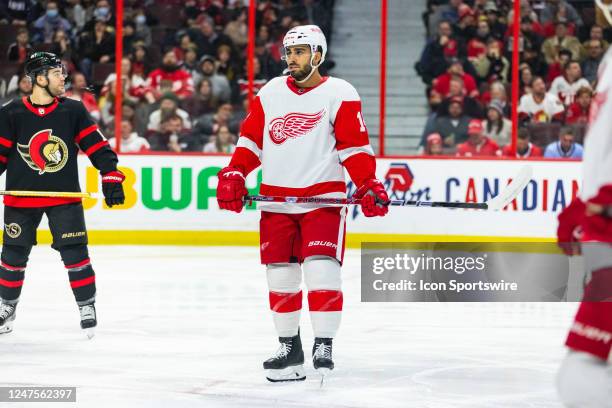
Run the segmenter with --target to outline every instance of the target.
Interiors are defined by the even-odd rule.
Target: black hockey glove
[[[125,178],[124,174],[119,171],[113,171],[102,175],[102,188],[105,199],[106,204],[110,207],[114,205],[120,205],[124,203],[125,197],[123,188],[122,183]]]

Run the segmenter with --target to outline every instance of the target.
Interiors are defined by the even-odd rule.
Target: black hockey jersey
[[[75,192],[80,191],[77,161],[79,148],[88,156],[94,166],[103,174],[116,170],[118,160],[116,155],[81,102],[65,98],[56,98],[52,104],[44,106],[33,105],[29,99],[25,97],[21,99],[15,99],[0,108],[0,170],[6,169],[6,190]],[[8,206],[23,207],[43,207],[81,201],[73,198],[49,198],[4,196],[4,204]]]

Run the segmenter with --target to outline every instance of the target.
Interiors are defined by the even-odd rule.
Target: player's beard
[[[297,81],[301,81],[305,79],[311,72],[313,68],[310,64],[303,69],[302,69],[295,71],[290,71],[290,75]]]

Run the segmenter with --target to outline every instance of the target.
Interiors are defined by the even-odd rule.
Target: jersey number
[[[359,110],[357,113],[357,118],[360,124],[360,132],[365,132],[366,130],[365,124],[361,113]]]

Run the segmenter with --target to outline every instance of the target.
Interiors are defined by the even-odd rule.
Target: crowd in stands
[[[115,6],[113,0],[12,0],[0,2],[0,98],[2,102],[29,95],[33,86],[23,72],[25,58],[33,51],[48,51],[60,55],[70,75],[65,96],[82,101],[107,137],[114,138],[115,63],[120,63],[122,68],[123,100],[121,126],[121,152],[161,151],[182,152],[232,153],[235,147],[240,124],[248,109],[247,83],[248,0],[124,0],[123,41],[123,57],[117,62],[115,54]],[[280,58],[283,35],[292,27],[303,24],[318,24],[330,40],[334,0],[259,0],[257,4],[254,72],[255,76],[255,92],[272,78],[282,74],[285,67]],[[325,71],[334,63],[330,60],[322,67]],[[111,146],[116,146],[116,140],[110,139]]]
[[[485,156],[512,156],[511,85],[514,10],[512,0],[429,0],[423,19],[429,37],[415,68],[426,85],[430,111],[421,142],[423,152],[428,155]],[[606,39],[610,31],[604,19],[596,18],[593,2],[558,0],[520,0],[519,73],[518,135],[516,157],[582,158],[581,143],[587,128],[589,107],[594,96],[598,67],[609,45]]]

